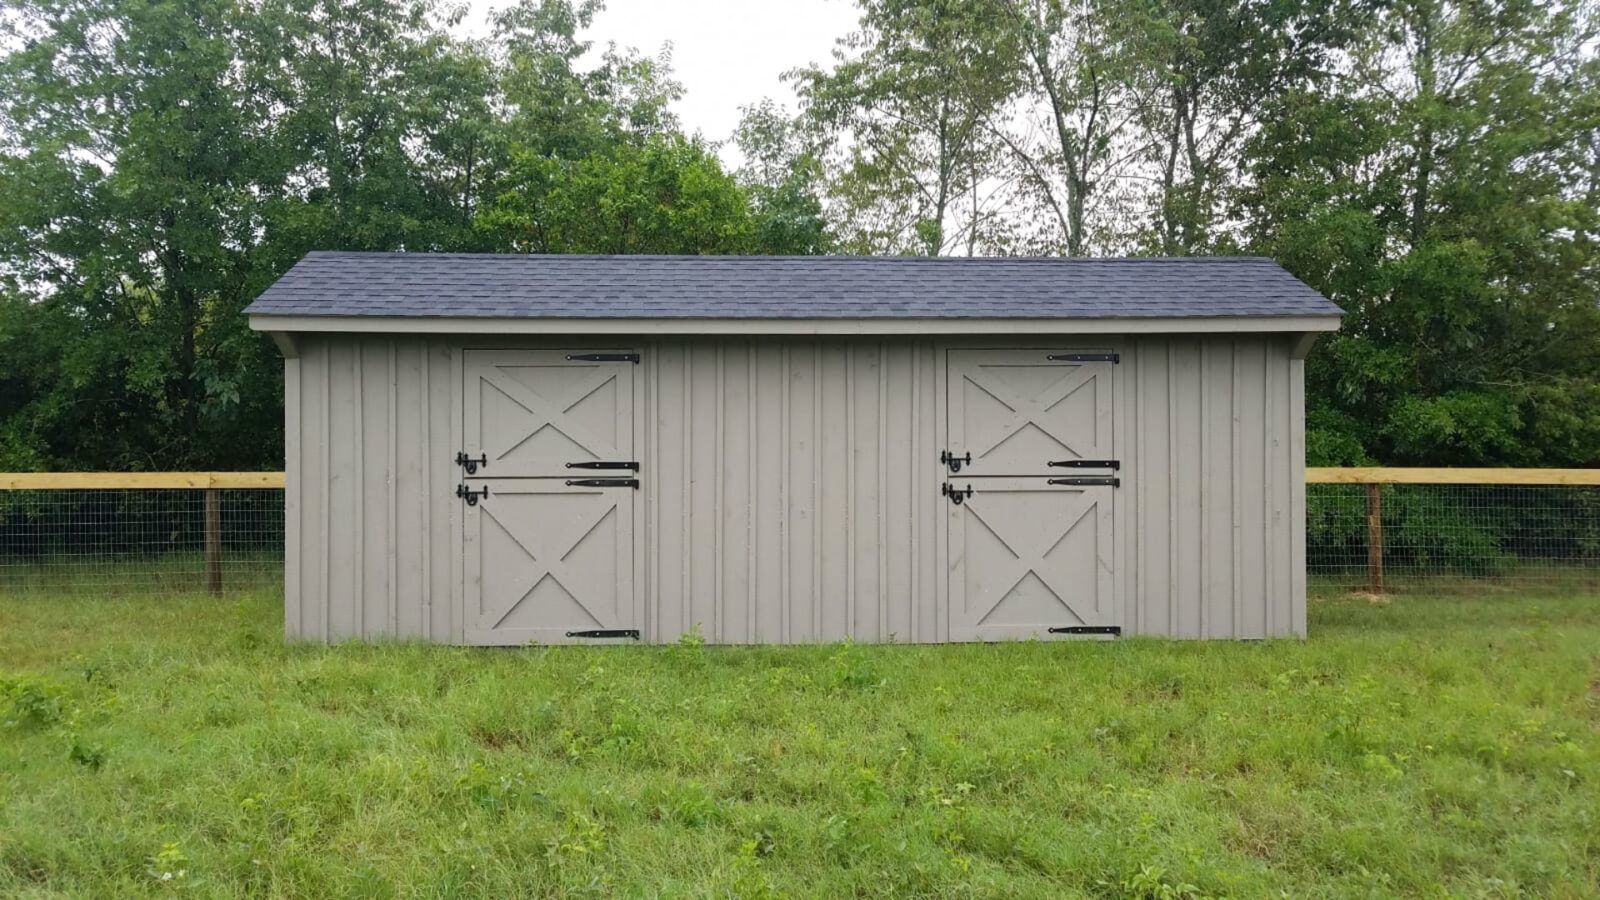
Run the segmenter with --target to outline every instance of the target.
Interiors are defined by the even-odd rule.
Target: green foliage
[[[757,224],[757,243],[768,253],[797,255],[829,253],[834,249],[834,238],[825,219],[821,194],[824,189],[824,171],[814,137],[806,133],[804,121],[790,117],[784,109],[769,100],[744,108],[734,138],[745,163],[736,175],[749,195]]]
[[[1600,752],[1593,693],[1600,615],[1594,596],[1313,601],[1307,641],[1193,644],[1169,642],[904,646],[554,648],[488,651],[414,644],[284,645],[278,592],[225,602],[205,595],[105,597],[69,590],[47,598],[0,597],[0,680],[57,724],[0,729],[0,895],[135,896],[175,887],[214,895],[628,895],[1113,897],[1487,895],[1590,896],[1600,889],[1600,841],[1594,823]]]
[[[1016,56],[1000,50],[1013,37],[995,6],[982,0],[860,0],[860,30],[840,39],[835,66],[827,70],[814,66],[793,71],[787,76],[797,87],[803,111],[822,136],[836,173],[829,186],[836,208],[832,214],[845,250],[856,253],[909,253],[935,255],[963,247],[970,253],[978,244],[983,221],[974,215],[961,232],[948,227],[955,206],[975,202],[997,153],[997,143],[986,127],[1022,76],[1009,64]]]
[[[1347,309],[1343,330],[1316,348],[1308,363],[1308,461],[1316,466],[1372,461],[1391,465],[1600,466],[1600,170],[1593,147],[1600,118],[1600,20],[1586,1],[1485,3],[1468,0],[1274,0],[1262,3],[987,0],[872,0],[860,3],[860,29],[838,42],[833,65],[795,72],[809,146],[818,147],[827,213],[849,252],[1257,254],[1271,256]]]
[[[49,728],[68,723],[77,717],[77,708],[64,686],[39,676],[24,675],[20,676],[0,678],[0,699],[5,702],[4,717],[0,719],[0,726],[7,728]]]
[[[1587,1],[1481,3],[1474,0],[1278,0],[1244,5],[1197,0],[859,0],[859,28],[840,39],[832,63],[791,72],[800,112],[767,101],[747,108],[734,138],[743,164],[730,174],[707,145],[680,132],[670,46],[655,56],[593,46],[584,36],[601,7],[598,0],[522,0],[493,14],[486,40],[458,36],[463,10],[441,0],[6,0],[0,29],[0,469],[277,468],[281,463],[281,373],[275,348],[247,328],[239,310],[306,251],[315,248],[610,253],[1254,253],[1272,256],[1349,311],[1342,332],[1321,342],[1307,363],[1309,463],[1600,466],[1600,172],[1593,146],[1600,119],[1600,27]]]
[[[1391,465],[1600,465],[1600,445],[1594,441],[1600,393],[1600,285],[1596,268],[1599,186],[1590,144],[1600,119],[1600,64],[1592,50],[1594,24],[1577,4],[1396,2],[1375,5],[1349,44],[1354,63],[1350,78],[1316,82],[1271,100],[1267,124],[1250,142],[1247,165],[1256,185],[1238,192],[1238,215],[1250,218],[1250,247],[1273,256],[1347,308],[1344,329],[1314,352],[1308,367],[1308,417],[1338,428],[1342,440],[1308,442],[1312,464],[1348,462],[1353,441],[1364,455]]]
[[[477,219],[478,236],[489,248],[516,252],[571,253],[737,254],[757,251],[757,225],[744,192],[708,150],[696,142],[676,135],[648,137],[642,144],[617,144],[608,150],[576,160],[565,160],[524,150],[515,151],[508,171],[499,184],[499,194]]]
[[[452,31],[464,11],[441,0],[87,0],[9,0],[0,12],[0,431],[0,469],[271,469],[282,466],[281,364],[269,339],[249,331],[240,310],[302,254],[312,249],[706,253],[815,252],[823,247],[819,210],[798,180],[759,200],[733,180],[704,146],[681,135],[668,104],[681,95],[668,52],[652,59],[609,47],[589,66],[581,34],[601,6],[594,0],[524,0],[495,14],[492,40],[469,40]]]

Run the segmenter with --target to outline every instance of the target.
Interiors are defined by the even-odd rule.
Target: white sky
[[[783,71],[813,63],[828,63],[835,40],[854,29],[858,15],[851,0],[609,0],[586,35],[599,50],[609,41],[654,57],[666,41],[673,45],[673,69],[686,94],[674,107],[686,132],[699,132],[710,141],[727,141],[739,119],[739,107],[770,97],[794,111],[793,90],[779,80]],[[508,0],[470,0],[467,28],[477,33],[489,10],[508,5]],[[722,148],[723,159],[736,163],[736,152],[730,147]]]

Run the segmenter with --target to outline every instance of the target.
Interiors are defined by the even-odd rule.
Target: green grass
[[[1190,644],[1146,642],[927,647],[710,648],[693,646],[490,651],[410,645],[285,646],[276,596],[105,599],[71,595],[0,600],[0,896],[119,896],[176,892],[200,895],[1110,896],[1597,895],[1600,881],[1600,598],[1575,596],[1314,602],[1308,642]]]

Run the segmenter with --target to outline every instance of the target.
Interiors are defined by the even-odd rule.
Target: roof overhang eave
[[[1104,335],[1212,333],[1319,333],[1335,331],[1341,326],[1339,314],[1254,316],[1060,318],[574,318],[535,317],[412,317],[255,314],[249,315],[251,329],[278,334],[317,333],[419,334],[434,335],[686,335],[919,336],[1007,334]]]

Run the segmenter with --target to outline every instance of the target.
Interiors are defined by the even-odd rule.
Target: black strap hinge
[[[1074,459],[1072,460],[1051,461],[1046,464],[1050,467],[1073,468],[1107,468],[1113,470],[1120,470],[1120,460],[1115,460]]]
[[[1047,480],[1047,484],[1052,485],[1077,486],[1101,486],[1120,487],[1120,478],[1108,476],[1093,476],[1089,477],[1052,478]]]
[[[594,478],[590,479],[572,479],[564,481],[566,486],[592,487],[622,487],[638,489],[640,485],[639,479],[615,478]]]
[[[565,464],[566,468],[573,469],[606,470],[627,470],[638,471],[641,467],[637,461],[585,461],[583,462],[570,462]]]
[[[1048,633],[1055,634],[1088,635],[1105,635],[1120,636],[1122,630],[1120,626],[1096,626],[1080,625],[1078,626],[1061,626],[1048,628]]]
[[[616,638],[640,640],[640,631],[636,629],[591,629],[589,630],[581,630],[567,631],[566,636],[570,638]]]
[[[1115,364],[1120,363],[1120,353],[1067,353],[1065,354],[1052,354],[1047,356],[1047,360],[1052,361],[1081,362],[1109,362]]]
[[[567,361],[610,362],[630,362],[637,365],[642,361],[639,353],[593,353],[589,354],[566,354]]]

